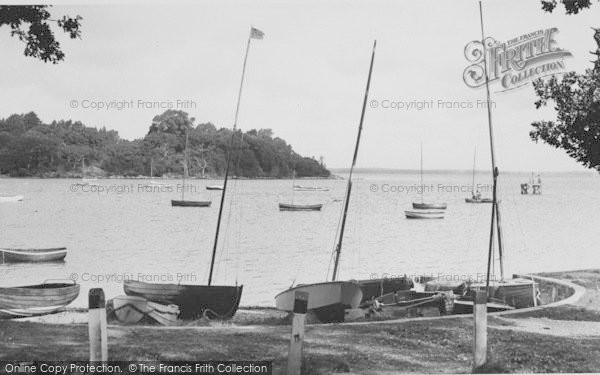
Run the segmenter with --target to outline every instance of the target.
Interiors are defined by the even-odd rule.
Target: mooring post
[[[554,285],[553,284],[551,298],[551,302],[555,302],[557,298],[557,287]]]
[[[302,350],[304,335],[305,318],[307,310],[308,304],[309,293],[300,291],[296,291],[295,296],[293,313],[292,330],[289,348],[287,370],[287,375],[301,375],[302,355]]]
[[[473,368],[476,369],[484,365],[487,359],[487,294],[485,290],[477,290],[475,296],[473,308],[474,318],[474,361]]]
[[[536,285],[534,277],[531,277],[532,282],[532,287],[533,303],[534,307],[537,307],[538,305],[537,300]]]
[[[88,325],[89,331],[90,353],[90,361],[108,361],[107,333],[107,321],[105,305],[105,298],[103,290],[100,288],[94,288],[89,290],[89,320]]]

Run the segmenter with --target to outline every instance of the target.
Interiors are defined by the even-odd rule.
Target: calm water
[[[88,288],[103,287],[109,299],[122,293],[122,278],[203,284],[207,279],[220,195],[220,191],[206,191],[204,187],[220,181],[191,181],[195,191],[187,195],[189,199],[212,200],[211,208],[172,208],[169,201],[180,196],[177,192],[147,192],[137,190],[141,180],[98,180],[99,185],[112,192],[72,192],[71,187],[77,180],[0,179],[0,195],[23,194],[26,198],[20,203],[0,203],[0,247],[45,247],[66,246],[69,251],[65,263],[0,265],[0,286],[11,286],[42,282],[47,279],[76,278],[82,285],[82,292],[74,306],[86,306]],[[428,173],[424,183],[435,187],[425,193],[425,201],[446,201],[449,205],[445,220],[418,221],[405,219],[403,211],[420,196],[415,192],[383,192],[394,186],[414,189],[419,182],[419,174],[362,174],[355,181],[341,264],[341,279],[369,278],[373,275],[424,274],[477,277],[485,272],[491,205],[464,204],[471,181],[470,173]],[[273,297],[293,283],[324,281],[328,273],[345,187],[344,180],[301,180],[297,184],[330,187],[329,192],[294,192],[294,203],[324,203],[322,212],[279,212],[277,202],[290,202],[292,181],[234,181],[227,198],[215,277],[216,284],[245,284],[242,305],[274,305]],[[502,211],[507,273],[545,271],[599,267],[598,230],[600,226],[600,177],[594,174],[547,174],[543,176],[543,196],[521,196],[518,183],[528,180],[527,174],[503,174],[501,184]],[[477,175],[477,183],[488,183],[489,173]],[[170,181],[175,189],[180,181]]]

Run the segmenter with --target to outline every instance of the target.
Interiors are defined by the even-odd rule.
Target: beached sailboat
[[[188,132],[186,131],[185,143],[184,156],[182,180],[181,191],[181,200],[171,200],[171,205],[174,207],[210,207],[212,201],[203,201],[185,200],[185,195],[186,185],[185,183],[188,172]]]
[[[470,198],[465,198],[465,202],[468,203],[491,203],[494,201],[493,200],[489,198],[485,198],[481,197],[481,194],[478,189],[476,191],[475,186],[475,179],[476,157],[476,149],[475,147],[474,153],[473,166],[472,183],[472,187],[471,191],[472,193],[472,197]]]
[[[178,305],[180,309],[180,318],[187,319],[193,319],[203,317],[222,319],[231,318],[237,311],[242,295],[243,285],[228,286],[220,285],[212,285],[220,229],[227,188],[236,131],[247,59],[252,39],[262,39],[264,35],[260,30],[251,27],[245,55],[234,121],[230,143],[230,150],[227,156],[226,169],[221,197],[216,230],[213,246],[208,281],[208,285],[157,284],[130,280],[125,282],[124,289],[127,295],[139,296],[153,302]]]
[[[491,221],[487,269],[487,278],[485,283],[475,283],[470,285],[466,296],[462,299],[457,300],[455,306],[460,310],[468,310],[472,304],[475,290],[486,290],[489,302],[496,304],[494,308],[498,309],[500,305],[505,305],[505,309],[535,306],[536,285],[533,280],[518,278],[509,279],[505,278],[504,261],[503,235],[501,223],[500,204],[498,197],[498,182],[499,170],[496,165],[494,135],[492,120],[491,103],[487,65],[487,49],[485,43],[482,6],[479,1],[481,29],[481,43],[483,51],[483,61],[485,80],[488,121],[493,181]],[[500,281],[490,281],[492,263],[494,258],[494,251],[497,239],[500,273]]]
[[[423,171],[423,148],[421,142],[420,152],[421,156],[420,161],[420,183],[421,181],[420,188],[421,186],[420,193],[420,202],[412,202],[413,209],[422,210],[428,209],[443,210],[447,209],[447,203],[425,203],[423,199],[424,194]],[[429,218],[428,216],[424,218]],[[409,212],[411,211],[406,211]]]
[[[345,309],[355,309],[359,307],[365,293],[370,297],[385,292],[391,292],[393,287],[402,288],[410,288],[413,284],[404,280],[400,283],[384,283],[386,279],[355,281],[341,281],[337,280],[346,220],[351,196],[353,171],[356,163],[365,114],[375,55],[376,42],[375,40],[373,48],[367,82],[353,158],[348,178],[343,211],[341,215],[341,222],[334,254],[334,267],[331,281],[309,284],[298,285],[290,288],[276,295],[275,300],[277,309],[285,311],[292,311],[296,291],[308,292],[308,309],[314,313],[322,322],[339,322],[345,320]]]
[[[60,248],[31,249],[0,248],[0,263],[18,263],[22,262],[26,263],[37,262],[58,262],[63,261],[67,254],[67,250],[65,246]]]
[[[74,282],[54,282],[50,283],[44,282],[43,284],[15,287],[0,287],[0,319],[24,317],[49,314],[59,311],[79,296],[80,286]]]
[[[294,204],[294,198],[295,184],[294,186],[295,180],[295,169],[292,173],[293,180],[292,181],[292,190],[291,203],[287,204],[288,203],[279,203],[279,210],[282,211],[320,211],[323,205],[321,204]]]

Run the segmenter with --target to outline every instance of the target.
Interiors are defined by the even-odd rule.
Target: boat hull
[[[465,202],[468,203],[473,203],[477,204],[484,203],[493,203],[493,200],[489,198],[483,198],[479,199],[473,198],[465,198]]]
[[[317,187],[308,187],[296,185],[292,188],[296,191],[316,191],[314,192],[323,191],[329,191],[329,188]]]
[[[211,203],[211,201],[197,201],[177,200],[171,200],[171,205],[174,207],[210,207]]]
[[[282,211],[320,211],[323,205],[322,204],[304,205],[298,205],[279,203],[279,210]]]
[[[445,214],[444,212],[440,211],[405,211],[405,214],[406,218],[411,219],[443,219]]]
[[[361,288],[363,294],[361,303],[395,292],[409,290],[414,287],[413,281],[406,277],[399,278],[388,278],[364,280],[357,281]]]
[[[206,186],[206,190],[218,190],[222,191],[223,189],[223,187],[221,186]]]
[[[67,253],[67,249],[63,247],[64,248],[35,249],[16,249],[4,248],[0,249],[0,262],[5,263],[34,262],[58,262],[63,261]]]
[[[76,299],[80,291],[80,286],[73,283],[46,283],[38,285],[0,288],[0,318],[9,318],[24,317],[47,314],[55,312],[61,309]]]
[[[443,210],[447,208],[447,203],[422,203],[414,202],[412,203],[413,209],[432,209]]]
[[[296,290],[309,293],[307,309],[315,314],[320,321],[325,322],[340,322],[344,321],[345,309],[351,309],[358,308],[362,299],[362,290],[358,282],[340,281],[335,282],[329,282],[301,285],[296,286],[278,294],[275,299],[277,309],[284,311],[292,312],[294,307],[295,295]]]
[[[16,195],[14,196],[0,196],[0,202],[15,202],[22,201],[24,197],[23,195]]]
[[[149,301],[168,305],[173,304],[179,306],[180,312],[179,318],[186,320],[196,319],[206,316],[212,319],[229,319],[235,314],[238,308],[242,293],[243,286],[215,286],[149,283],[129,280],[124,282],[124,290],[127,295],[143,297]]]

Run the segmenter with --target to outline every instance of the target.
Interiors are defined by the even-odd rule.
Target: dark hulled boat
[[[124,282],[124,290],[127,295],[143,297],[149,301],[165,304],[174,304],[179,306],[180,312],[179,318],[188,320],[201,318],[205,316],[211,319],[229,319],[234,315],[238,308],[242,293],[243,286],[217,286],[170,284],[158,284],[129,280]]]
[[[211,201],[199,201],[179,200],[171,200],[171,204],[172,206],[185,207],[210,207],[211,205]]]
[[[320,211],[323,205],[321,204],[303,205],[291,204],[279,203],[279,210],[282,211]]]

